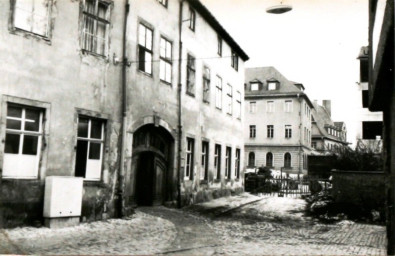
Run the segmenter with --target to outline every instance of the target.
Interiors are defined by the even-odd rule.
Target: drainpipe
[[[301,98],[298,92],[297,96],[299,103],[300,107],[299,111],[300,123],[299,128],[300,126],[300,130],[299,147],[299,153],[298,170],[298,179],[299,179],[301,171],[301,167],[302,149],[302,138],[303,134],[302,119],[302,96]]]
[[[122,53],[122,73],[121,77],[122,89],[122,115],[121,132],[122,130],[121,139],[120,167],[120,171],[118,173],[118,211],[119,217],[123,217],[126,215],[125,208],[125,199],[124,195],[125,189],[125,161],[126,139],[126,133],[127,127],[126,123],[127,119],[127,104],[126,85],[127,87],[126,78],[126,67],[128,64],[128,60],[126,56],[126,43],[127,23],[129,11],[129,0],[126,0],[124,18],[123,30]]]
[[[182,105],[181,98],[182,88],[181,75],[182,61],[181,63],[182,57],[182,22],[183,0],[180,1],[179,12],[179,45],[178,68],[178,88],[177,92],[178,106],[178,138],[177,161],[177,207],[181,209],[181,169],[182,139],[182,118],[181,113],[182,115],[181,103]]]

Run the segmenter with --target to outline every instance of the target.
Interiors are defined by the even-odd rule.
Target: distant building
[[[303,92],[304,88],[302,84],[290,81],[273,67],[246,68],[245,93],[245,156],[247,167],[267,166],[278,170],[282,169],[289,173],[294,173],[298,174],[307,173],[307,156],[311,151],[311,110],[313,106],[307,95]]]
[[[358,120],[357,124],[356,141],[356,149],[366,149],[370,150],[374,152],[380,153],[382,148],[382,139],[383,121],[383,117],[382,112],[373,112],[368,110],[369,102],[369,93],[368,86],[369,76],[368,47],[364,46],[366,47],[361,47],[358,57],[360,64],[360,70],[359,83],[357,83],[360,94],[356,116]]]
[[[340,147],[347,146],[347,131],[346,126],[344,122],[336,122],[332,121],[331,114],[331,100],[324,100],[322,105],[319,105],[317,101],[314,101],[314,107],[312,110],[312,146],[317,152],[324,153],[333,151]]]
[[[384,139],[383,152],[384,164],[383,168],[386,176],[387,220],[387,255],[395,255],[395,157],[395,103],[394,50],[394,1],[388,0],[369,0],[369,49],[368,53],[369,83],[369,94],[368,105],[370,111],[383,111],[383,129],[382,138]]]

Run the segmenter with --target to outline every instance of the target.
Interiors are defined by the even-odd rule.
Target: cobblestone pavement
[[[137,209],[135,214],[128,219],[103,221],[83,224],[77,227],[54,230],[43,228],[34,228],[28,227],[4,230],[0,234],[0,254],[51,254],[76,255],[91,254],[122,255],[151,254],[192,255],[297,255],[385,255],[385,226],[358,224],[349,221],[345,221],[335,224],[325,224],[319,223],[303,215],[304,200],[295,199],[264,198],[259,201],[252,197],[246,198],[228,198],[226,204],[207,203],[205,210],[177,209],[170,209],[162,206],[156,207],[142,207]],[[238,208],[232,212],[227,211],[229,206]],[[243,206],[242,201],[248,201],[253,203]]]

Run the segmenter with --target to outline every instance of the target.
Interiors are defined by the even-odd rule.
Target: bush
[[[334,168],[339,170],[350,171],[382,171],[382,159],[380,154],[376,153],[371,150],[367,148],[363,149],[354,150],[348,147],[345,147],[336,149],[334,153],[336,160],[334,164]]]

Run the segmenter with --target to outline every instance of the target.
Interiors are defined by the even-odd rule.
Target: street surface
[[[320,223],[309,217],[304,216],[305,201],[300,199],[279,197],[269,197],[261,198],[245,193],[239,196],[224,198],[182,209],[182,210],[166,208],[162,206],[154,207],[142,207],[137,209],[135,214],[125,219],[115,219],[91,223],[85,223],[76,227],[56,229],[25,227],[0,231],[0,254],[61,254],[66,255],[99,254],[116,255],[135,254],[214,255],[292,255],[300,254],[317,255],[385,255],[385,227],[377,225],[359,224],[349,221],[343,221],[336,224],[326,224]]]

